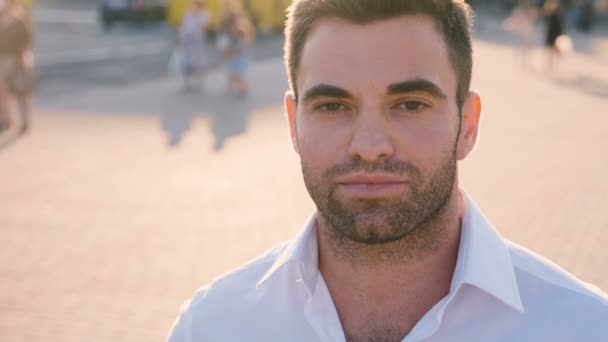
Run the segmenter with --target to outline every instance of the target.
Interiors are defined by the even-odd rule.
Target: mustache
[[[351,173],[363,172],[367,173],[380,172],[402,175],[408,175],[417,178],[421,177],[421,173],[415,165],[409,162],[392,159],[389,159],[378,162],[369,162],[359,158],[357,159],[352,159],[347,162],[335,165],[326,171],[326,177],[334,177]]]

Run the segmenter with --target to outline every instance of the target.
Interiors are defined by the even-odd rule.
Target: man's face
[[[445,205],[456,185],[456,160],[471,151],[458,151],[459,113],[456,103],[456,74],[450,63],[446,44],[432,19],[424,16],[404,16],[365,25],[359,25],[333,18],[320,20],[310,33],[303,50],[297,79],[298,103],[288,96],[286,100],[293,143],[300,156],[305,184],[320,213],[326,220],[334,236],[368,244],[379,244],[401,239],[416,227],[436,216]]]

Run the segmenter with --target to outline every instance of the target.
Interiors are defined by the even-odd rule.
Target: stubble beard
[[[353,260],[362,249],[382,251],[383,257],[390,257],[391,251],[390,244],[399,245],[399,254],[420,255],[421,252],[435,250],[440,243],[442,235],[442,218],[453,191],[456,174],[456,162],[455,149],[446,154],[441,163],[426,179],[417,167],[410,163],[394,160],[387,160],[377,164],[370,164],[361,160],[352,160],[347,163],[334,166],[326,172],[320,180],[313,179],[303,159],[302,169],[306,186],[327,228],[322,234],[326,235],[335,252]],[[335,176],[357,171],[372,172],[377,171],[408,176],[408,195],[403,198],[380,200],[358,200],[354,203],[345,203],[336,195],[336,185],[327,185]]]

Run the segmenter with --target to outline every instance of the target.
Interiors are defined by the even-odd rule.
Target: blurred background
[[[164,341],[180,306],[198,287],[298,232],[314,208],[302,183],[297,156],[291,151],[282,100],[287,84],[282,59],[282,27],[288,0],[28,0],[2,0],[17,7],[1,14],[16,24],[15,31],[0,32],[0,76],[7,82],[0,91],[4,107],[0,123],[0,341]],[[474,29],[474,87],[484,98],[481,137],[476,151],[460,167],[462,185],[504,236],[549,258],[584,280],[608,291],[608,9],[608,0],[552,1],[471,1],[477,14]],[[20,50],[18,59],[8,53],[11,47]]]

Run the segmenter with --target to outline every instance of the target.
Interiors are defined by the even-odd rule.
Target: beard
[[[334,166],[317,178],[302,158],[302,169],[306,187],[318,210],[328,224],[329,236],[335,241],[349,241],[367,245],[378,245],[398,241],[406,238],[421,227],[427,226],[439,217],[451,197],[456,175],[456,161],[455,150],[451,150],[441,161],[438,166],[425,175],[412,163],[391,159],[376,163],[369,163],[359,158]],[[341,200],[336,191],[337,184],[331,182],[335,177],[356,172],[364,172],[368,173],[379,172],[408,177],[408,188],[409,196],[405,193],[397,198],[375,199],[357,199]]]

